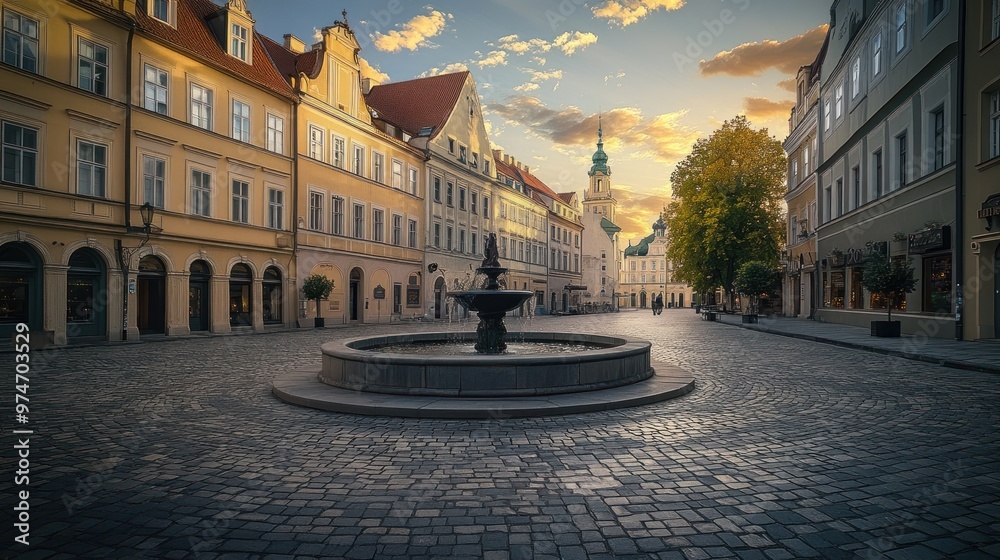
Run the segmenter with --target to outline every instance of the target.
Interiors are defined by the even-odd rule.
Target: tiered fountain
[[[514,351],[508,349],[504,315],[534,296],[533,292],[503,289],[502,275],[508,270],[499,264],[495,234],[487,236],[484,259],[476,274],[486,276],[479,289],[449,293],[459,304],[477,313],[480,320],[476,333],[435,332],[337,340],[322,345],[322,367],[317,385],[315,372],[290,372],[274,382],[274,394],[287,402],[341,412],[401,416],[478,418],[498,415],[531,416],[569,413],[638,405],[683,395],[693,389],[693,377],[675,367],[658,363],[655,378],[650,356],[650,342],[625,337],[543,332],[511,333],[518,340]]]

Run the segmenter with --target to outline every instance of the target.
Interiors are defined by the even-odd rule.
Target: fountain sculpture
[[[481,289],[453,292],[448,294],[466,309],[477,312],[480,321],[477,328],[477,341],[474,348],[478,353],[494,355],[503,353],[507,350],[506,337],[507,331],[503,320],[506,313],[518,307],[533,296],[533,292],[520,290],[502,290],[499,276],[506,273],[508,269],[500,266],[495,233],[490,233],[485,240],[484,258],[481,265],[476,272],[485,276]]]

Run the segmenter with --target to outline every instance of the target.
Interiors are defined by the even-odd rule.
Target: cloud
[[[542,57],[534,56],[536,57],[532,57],[532,61],[536,62],[539,66],[545,66],[547,61],[547,59],[543,57]]]
[[[443,67],[434,67],[418,75],[417,77],[421,78],[464,71],[468,71],[468,66],[461,62],[448,63]]]
[[[614,79],[616,80],[625,77],[625,72],[621,71],[623,72],[619,72],[616,74],[608,75],[604,77],[604,83],[607,84],[610,80]]]
[[[491,67],[502,65],[505,66],[507,63],[507,52],[502,50],[495,50],[497,51],[492,51],[484,58],[475,62],[480,68]]]
[[[615,197],[619,203],[619,210],[616,216],[616,225],[622,228],[621,238],[626,246],[630,241],[634,246],[643,238],[652,233],[652,225],[657,219],[663,207],[670,201],[670,189],[668,185],[657,188],[651,192],[639,192],[632,186],[617,183],[613,188]]]
[[[638,108],[623,107],[603,113],[603,126],[605,141],[609,149],[623,150],[627,147],[632,152],[639,153],[638,158],[653,158],[662,162],[675,162],[687,155],[691,146],[698,136],[698,132],[680,122],[686,111],[662,114],[646,118]],[[595,145],[598,126],[598,114],[585,115],[578,107],[572,106],[558,110],[549,108],[538,98],[521,94],[506,99],[504,103],[489,104],[487,108],[509,122],[523,126],[533,133],[551,141],[556,145],[588,147]]]
[[[797,86],[797,82],[796,77],[793,76],[780,81],[776,86],[780,88],[786,90],[790,92],[796,92]]]
[[[672,11],[679,9],[685,5],[685,0],[606,0],[604,3],[592,9],[594,15],[599,18],[607,19],[611,23],[625,27],[637,22],[656,10]]]
[[[554,40],[552,44],[561,50],[567,55],[572,55],[575,51],[584,49],[588,46],[597,42],[598,36],[590,32],[582,33],[578,31],[571,32],[573,33],[568,32],[561,34]]]
[[[773,101],[769,99],[761,97],[746,97],[744,100],[744,107],[747,118],[752,119],[767,120],[773,118],[788,118],[791,109],[794,105],[794,101]]]
[[[312,36],[314,43],[317,43],[322,41],[322,32],[320,28],[314,26],[313,31],[313,36]]]
[[[366,59],[359,57],[360,63],[360,71],[362,79],[367,78],[372,78],[376,83],[383,84],[392,80],[389,75],[381,71],[377,67],[373,67]]]
[[[536,90],[540,88],[539,84],[532,82],[527,82],[514,88],[515,91],[524,92],[528,92]]]
[[[772,40],[742,44],[729,51],[722,51],[710,60],[698,62],[702,76],[721,74],[732,76],[755,76],[773,68],[787,74],[795,74],[801,66],[808,64],[815,58],[826,36],[828,25],[825,24],[781,42]]]
[[[380,51],[397,52],[404,49],[414,51],[421,47],[431,46],[429,39],[438,35],[444,30],[447,19],[453,19],[453,15],[434,10],[426,15],[418,15],[402,25],[402,30],[391,30],[384,34],[377,32],[372,38],[374,46]]]
[[[502,48],[518,55],[522,55],[529,52],[535,53],[546,52],[552,48],[552,44],[542,39],[536,38],[525,41],[519,39],[519,35],[513,34],[501,38],[497,41]]]

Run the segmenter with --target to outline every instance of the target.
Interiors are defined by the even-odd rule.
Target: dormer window
[[[230,51],[231,55],[245,62],[249,62],[248,57],[247,50],[248,32],[247,28],[236,23],[231,24],[230,42],[231,46]]]
[[[175,21],[176,8],[176,4],[175,0],[149,0],[148,4],[148,15],[167,24],[173,26]]]
[[[459,160],[464,164],[467,160],[467,148],[464,146],[460,146],[459,151]]]

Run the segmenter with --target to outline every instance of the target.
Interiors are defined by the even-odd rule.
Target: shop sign
[[[373,298],[377,300],[384,300],[386,292],[384,287],[378,284],[373,290]]]
[[[1000,216],[1000,194],[994,194],[986,199],[978,213],[978,218],[987,220],[986,230],[991,232],[993,224],[993,220],[995,216]]]
[[[846,252],[845,257],[847,266],[859,266],[864,264],[872,253],[885,257],[888,253],[888,243],[884,241],[880,242],[870,242],[866,244],[864,248],[851,248]]]
[[[940,250],[945,250],[949,248],[950,234],[950,226],[941,226],[943,227],[929,229],[910,234],[908,237],[908,247],[910,253],[925,253]]]

